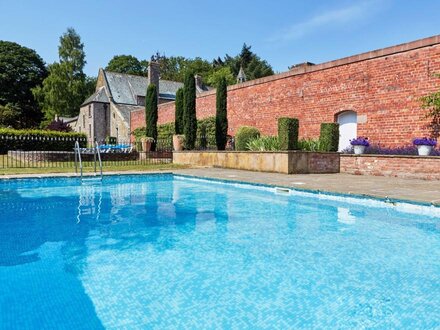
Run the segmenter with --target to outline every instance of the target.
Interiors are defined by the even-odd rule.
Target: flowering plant
[[[417,138],[413,140],[413,144],[417,146],[422,145],[435,147],[437,143],[438,142],[434,139],[429,138],[425,137],[421,138]]]
[[[358,137],[355,139],[350,140],[350,144],[354,146],[363,146],[368,147],[370,145],[367,137]]]

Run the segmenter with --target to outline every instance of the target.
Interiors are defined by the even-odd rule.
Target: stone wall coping
[[[393,158],[414,159],[420,159],[439,160],[440,162],[440,156],[428,156],[408,155],[393,155],[373,154],[363,154],[359,155],[351,154],[341,154],[341,157],[349,157],[370,158],[384,158],[384,159],[389,158]]]

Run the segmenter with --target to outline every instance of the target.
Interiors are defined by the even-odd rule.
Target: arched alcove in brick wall
[[[352,110],[345,110],[340,112],[335,115],[335,120],[339,125],[339,146],[338,150],[341,151],[345,149],[350,146],[350,140],[357,137],[357,112]]]

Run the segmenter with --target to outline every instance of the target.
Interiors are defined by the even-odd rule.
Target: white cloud
[[[363,18],[370,14],[378,8],[378,1],[374,0],[369,1],[365,1],[343,8],[336,9],[315,15],[305,21],[292,25],[279,33],[270,40],[272,41],[287,41],[301,38],[320,29],[337,26],[345,25]]]

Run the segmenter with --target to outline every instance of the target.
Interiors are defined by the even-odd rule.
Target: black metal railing
[[[29,137],[25,144],[22,138],[12,136],[3,139],[0,143],[0,168],[74,168],[74,164],[75,158],[74,153],[75,139],[63,139],[61,140],[36,137]],[[99,146],[104,170],[109,167],[137,165],[164,164],[172,162],[172,141],[168,139],[160,139],[153,142],[143,142],[123,141],[119,140],[115,143],[107,144],[104,142],[98,142]],[[90,148],[94,145],[94,141],[88,140],[80,140],[82,158],[84,167],[92,167],[94,163],[93,153]]]

